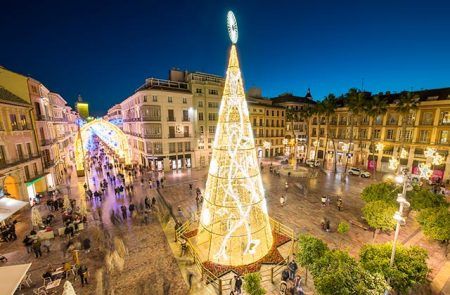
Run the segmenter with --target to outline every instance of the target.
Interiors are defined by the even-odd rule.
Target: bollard
[[[272,266],[271,271],[271,283],[274,284],[274,269]]]

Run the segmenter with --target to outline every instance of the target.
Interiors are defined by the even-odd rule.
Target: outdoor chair
[[[45,286],[40,287],[35,289],[33,289],[33,295],[47,295],[47,294]]]
[[[31,277],[31,273],[27,273],[25,277],[21,282],[19,286],[19,290],[21,290],[23,286],[23,285],[27,285],[25,286],[30,287],[30,285],[32,282]]]
[[[49,277],[44,278],[43,276],[43,287],[45,288],[47,285],[48,284],[52,282],[52,279]]]

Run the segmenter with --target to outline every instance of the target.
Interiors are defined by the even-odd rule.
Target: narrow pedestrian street
[[[104,257],[96,243],[96,237],[106,231],[109,237],[120,237],[126,245],[128,252],[124,259],[123,270],[114,273],[109,277],[109,282],[117,294],[166,294],[167,290],[172,294],[187,294],[186,285],[181,277],[179,270],[169,248],[156,213],[158,204],[154,205],[145,224],[141,213],[137,213],[132,219],[129,209],[131,203],[135,204],[137,211],[141,211],[146,195],[150,198],[157,197],[155,189],[149,189],[148,182],[143,186],[139,183],[142,177],[148,179],[149,175],[138,173],[130,177],[127,173],[125,179],[126,185],[133,184],[133,194],[125,190],[115,197],[113,184],[109,181],[102,197],[102,202],[99,198],[87,199],[88,214],[86,227],[75,234],[73,238],[62,236],[57,236],[50,240],[50,252],[43,250],[42,257],[36,258],[32,253],[28,253],[22,242],[25,236],[32,228],[29,208],[24,210],[17,216],[18,223],[16,229],[18,237],[17,241],[2,243],[0,247],[0,253],[9,259],[4,265],[26,263],[32,263],[29,271],[32,282],[29,287],[25,284],[16,294],[33,294],[33,289],[43,286],[44,282],[42,276],[48,269],[54,270],[64,266],[67,261],[73,264],[72,254],[67,249],[67,245],[70,240],[78,251],[80,264],[86,265],[88,272],[88,285],[82,287],[79,275],[75,272],[69,274],[67,279],[73,284],[77,294],[94,294],[98,285],[96,271],[105,264]],[[61,189],[61,194],[57,197],[62,197],[69,192],[69,198],[76,201],[75,207],[79,208],[81,200],[84,195],[84,183],[85,178],[76,176],[76,171],[69,170],[66,178],[68,185]],[[118,180],[119,168],[105,169],[106,157],[101,162],[102,170],[90,168],[89,179],[89,189],[101,191],[100,180],[108,179],[106,172],[116,176],[116,187],[124,184]],[[45,204],[49,197],[45,197],[37,207],[43,218],[52,213],[56,219],[50,226],[54,229],[63,228],[62,212],[50,211]],[[119,219],[119,223],[113,224],[111,216],[112,209],[122,216],[121,205],[126,206],[127,219]],[[63,273],[53,279],[63,278],[58,286],[46,291],[50,294],[60,294],[65,281]],[[81,249],[84,239],[89,239],[91,243],[91,250],[87,253]],[[91,155],[99,156],[100,152],[96,150]],[[101,221],[97,215],[101,212]]]

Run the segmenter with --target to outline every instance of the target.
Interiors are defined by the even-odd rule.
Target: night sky
[[[110,106],[123,100],[149,77],[166,78],[171,67],[224,75],[229,45],[226,28],[226,12],[231,9],[235,12],[239,28],[238,48],[246,87],[257,86],[262,88],[264,96],[272,97],[284,92],[303,95],[309,86],[315,99],[321,99],[330,92],[340,95],[352,87],[363,88],[371,92],[388,91],[415,90],[450,86],[450,1],[379,0],[341,1],[337,0],[307,1],[131,1],[1,1],[0,34],[0,64],[14,71],[32,76],[73,104],[78,94],[91,103],[91,109],[95,115],[103,115]]]

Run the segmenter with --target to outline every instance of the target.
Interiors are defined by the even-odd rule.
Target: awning
[[[2,279],[0,286],[0,294],[13,295],[19,286],[19,285],[25,276],[29,269],[31,265],[31,263],[27,264],[23,264],[1,267],[0,268],[0,276]]]
[[[25,182],[27,186],[35,183],[46,176],[46,175],[50,173],[46,172],[30,180]]]
[[[4,221],[6,219],[16,212],[18,211],[25,206],[28,205],[28,202],[20,201],[12,198],[4,197],[0,199],[0,222]],[[5,294],[1,292],[0,292],[0,294]]]

